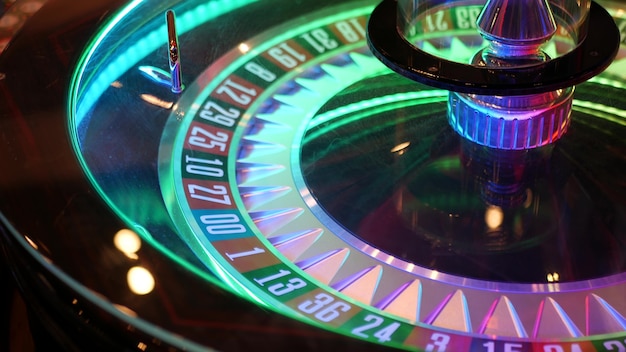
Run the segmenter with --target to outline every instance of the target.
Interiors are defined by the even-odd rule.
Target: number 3
[[[447,346],[450,340],[450,336],[444,334],[436,333],[431,336],[431,339],[432,343],[427,345],[426,347],[426,351],[429,352],[442,352],[446,351]]]

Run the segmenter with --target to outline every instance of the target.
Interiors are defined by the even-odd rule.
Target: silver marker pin
[[[175,23],[175,16],[174,11],[168,9],[166,16],[168,35],[169,64],[171,76],[171,90],[175,93],[180,93],[183,91],[184,87],[182,83],[182,75],[180,59],[180,54],[178,38]]]

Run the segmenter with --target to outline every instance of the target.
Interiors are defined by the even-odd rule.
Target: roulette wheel
[[[193,350],[380,350],[534,352],[626,351],[626,199],[625,50],[618,33],[626,27],[624,3],[575,1],[282,1],[278,0],[94,1],[51,0],[38,10],[8,44],[0,59],[1,213],[3,256],[31,311],[47,332],[66,349]]]

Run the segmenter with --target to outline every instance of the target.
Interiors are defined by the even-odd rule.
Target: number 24
[[[364,319],[368,324],[355,328],[351,331],[355,335],[364,338],[369,338],[368,331],[380,327],[384,323],[384,319],[380,316],[369,314]],[[401,323],[395,322],[388,325],[388,326],[376,331],[372,336],[382,343],[390,341],[393,334],[400,326]]]

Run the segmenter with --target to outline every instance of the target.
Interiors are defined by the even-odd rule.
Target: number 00
[[[204,215],[200,217],[200,220],[206,227],[207,232],[212,235],[229,235],[245,233],[246,229],[243,225],[238,215],[234,214],[215,214],[213,215]]]

